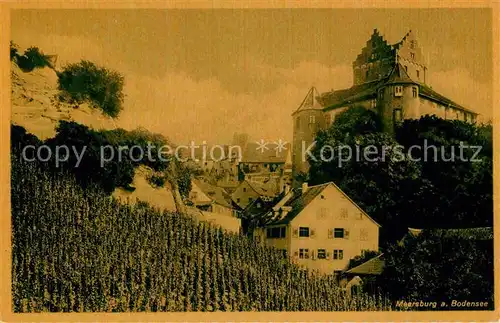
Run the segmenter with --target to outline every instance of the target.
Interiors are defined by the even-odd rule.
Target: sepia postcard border
[[[0,46],[1,50],[0,79],[0,208],[0,321],[5,322],[34,321],[98,322],[107,321],[119,322],[152,321],[325,321],[496,321],[500,319],[499,310],[499,274],[495,269],[495,311],[436,311],[414,312],[223,312],[209,313],[205,312],[159,313],[65,313],[16,314],[12,312],[11,285],[11,278],[10,163],[9,152],[11,107],[10,98],[10,65],[7,58],[10,38],[10,9],[67,9],[90,8],[102,9],[173,8],[207,8],[346,8],[464,8],[481,7],[492,8],[493,20],[493,99],[494,149],[499,150],[500,140],[498,124],[500,103],[500,93],[494,89],[500,89],[499,73],[500,69],[499,15],[500,1],[494,1],[393,1],[317,1],[311,0],[289,1],[248,1],[212,1],[206,0],[184,1],[63,1],[12,1],[4,2],[0,1]],[[500,180],[495,180],[494,185],[494,213],[498,215],[500,211],[499,194]],[[494,232],[495,250],[495,259],[499,259],[499,231],[495,224]],[[494,174],[498,177],[500,154],[494,154]]]

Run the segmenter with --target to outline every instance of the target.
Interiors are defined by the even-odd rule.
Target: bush
[[[36,68],[41,68],[48,67],[53,68],[51,61],[49,56],[44,54],[38,47],[31,47],[26,50],[22,56],[17,55],[17,46],[13,43],[11,43],[11,59],[15,58],[19,67],[25,72],[30,72]]]
[[[148,177],[148,181],[152,186],[157,187],[163,187],[165,184],[166,180],[166,176],[162,174],[153,174]]]
[[[61,97],[68,96],[70,101],[81,103],[85,102],[89,102],[93,104],[94,108],[99,108],[106,114],[112,117],[117,117],[122,109],[123,101],[124,97],[123,92],[124,78],[116,71],[110,70],[104,67],[100,67],[89,61],[83,60],[81,62],[65,66],[62,72],[58,74],[58,85],[61,92]]]

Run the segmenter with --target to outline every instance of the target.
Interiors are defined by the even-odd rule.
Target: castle
[[[400,42],[392,45],[387,43],[383,36],[375,29],[366,45],[353,63],[353,85],[349,88],[319,94],[315,88],[311,88],[298,109],[293,112],[293,178],[297,175],[308,171],[308,162],[303,160],[303,146],[308,147],[314,140],[316,134],[319,130],[327,128],[334,120],[336,115],[353,106],[360,106],[377,112],[381,117],[383,126],[386,131],[391,132],[395,123],[408,119],[418,118],[424,115],[435,115],[444,119],[457,119],[470,122],[474,122],[477,117],[476,113],[456,103],[433,90],[428,84],[428,70],[422,49],[416,38],[416,34],[410,30]]]

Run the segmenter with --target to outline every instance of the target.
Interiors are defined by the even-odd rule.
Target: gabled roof
[[[308,188],[304,194],[301,189],[294,190],[294,196],[285,203],[283,207],[288,207],[292,209],[288,212],[287,212],[285,216],[281,218],[277,218],[271,217],[267,224],[287,224],[303,211],[302,210],[320,194],[323,190],[329,186],[333,186],[334,187],[355,206],[357,207],[359,211],[379,227],[381,226],[374,220],[362,209],[351,199],[336,185],[332,181],[327,183],[308,187]]]
[[[274,182],[270,180],[269,182],[265,183],[260,183],[247,180],[245,180],[252,189],[260,196],[274,197],[277,193],[277,187]]]
[[[367,275],[380,275],[382,272],[385,265],[385,263],[383,259],[383,254],[381,254],[345,272],[346,274]]]
[[[223,188],[219,187],[198,179],[193,179],[193,181],[207,197],[211,199],[215,203],[228,208],[233,208],[233,204],[230,196]]]
[[[292,115],[298,112],[298,111],[314,109],[320,109],[320,111],[323,107],[318,101],[317,99],[319,95],[317,89],[313,86],[308,92],[300,105],[297,110],[296,109]]]

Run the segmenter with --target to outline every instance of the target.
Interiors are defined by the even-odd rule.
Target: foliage
[[[56,312],[197,311],[245,311],[382,310],[391,309],[385,299],[362,294],[349,299],[335,282],[334,278],[306,271],[291,263],[278,250],[260,246],[245,237],[225,232],[221,229],[180,214],[174,214],[152,208],[143,203],[134,205],[122,204],[92,188],[82,189],[70,177],[44,172],[38,164],[24,162],[12,153],[12,282],[13,308],[15,312]]]
[[[420,171],[416,162],[403,158],[402,152],[388,147],[395,147],[399,144],[388,134],[379,132],[381,128],[374,112],[361,108],[351,108],[340,114],[329,129],[319,132],[316,138],[317,143],[312,152],[314,159],[310,159],[310,183],[315,184],[333,181],[363,209],[382,225],[381,232],[382,241],[392,241],[398,237],[406,231],[406,224],[402,223],[408,210],[401,201],[411,201],[413,192],[414,182],[418,180]],[[365,149],[373,152],[365,157],[364,153]],[[332,147],[330,151],[323,147]],[[360,124],[356,123],[358,119]]]
[[[167,180],[166,176],[163,174],[158,174],[154,173],[149,176],[148,177],[148,182],[154,187],[164,187],[165,183]]]
[[[11,60],[15,59],[19,67],[25,72],[30,72],[36,68],[40,68],[47,67],[53,68],[51,61],[48,55],[46,55],[37,47],[31,47],[26,50],[22,56],[17,54],[17,46],[11,42],[11,48],[10,52],[11,56]]]
[[[69,101],[72,101],[80,103],[85,102],[91,102],[96,108],[100,108],[104,113],[112,117],[117,117],[121,110],[124,98],[123,90],[124,82],[123,76],[116,71],[95,65],[93,62],[82,60],[81,62],[68,65],[64,67],[62,72],[58,73],[58,82],[61,93],[61,98],[69,97]]]
[[[413,214],[418,214],[412,222],[413,227],[422,228],[431,223],[435,227],[466,227],[493,226],[493,181],[492,140],[491,125],[478,125],[456,120],[452,121],[440,119],[434,116],[425,116],[418,120],[405,120],[401,127],[396,129],[396,139],[407,149],[413,146],[423,147],[422,151],[414,150],[413,155],[418,158],[423,158],[420,162],[420,176],[411,209]],[[481,151],[474,159],[479,161],[471,161],[477,149],[473,148],[464,149],[460,152],[460,145],[480,147]],[[426,153],[425,147],[432,147],[427,149]],[[465,157],[461,161],[460,156]]]
[[[395,244],[384,253],[385,267],[378,284],[388,291],[395,300],[405,298],[410,301],[431,300],[488,301],[491,310],[493,305],[493,240],[477,241],[470,239],[464,239],[457,237],[449,238],[438,235],[429,230],[416,237],[406,236],[402,244]]]
[[[57,128],[56,136],[43,142],[51,151],[53,157],[58,147],[65,146],[70,150],[69,158],[57,167],[53,161],[48,161],[44,163],[52,172],[68,172],[74,175],[77,182],[83,187],[95,184],[109,194],[117,187],[129,189],[134,177],[136,167],[144,165],[153,169],[153,171],[163,173],[160,177],[164,177],[171,157],[162,154],[162,159],[158,157],[159,148],[167,143],[167,139],[160,135],[151,133],[141,129],[130,131],[121,129],[96,131],[78,123],[61,120]],[[38,146],[43,143],[35,136],[28,134],[23,127],[12,125],[11,130],[11,147],[17,147],[17,153],[28,144]],[[186,196],[190,190],[190,171],[177,161],[179,165],[175,176],[181,195]],[[141,150],[145,153],[142,159],[139,154]],[[76,152],[83,157],[79,162]],[[101,167],[101,157],[106,158]],[[129,149],[122,149],[120,153],[120,147],[128,147]],[[148,149],[152,158],[147,157]],[[65,152],[60,152],[61,156],[66,156]],[[155,181],[160,184],[161,179],[159,178]],[[131,149],[134,145],[138,149]],[[26,150],[32,154],[33,150]],[[30,160],[33,155],[29,155]]]
[[[396,128],[395,137],[380,132],[376,115],[372,112],[362,109],[349,109],[339,115],[329,129],[319,132],[316,139],[317,143],[312,152],[315,158],[310,160],[310,181],[314,184],[333,181],[364,209],[382,225],[381,236],[383,244],[396,240],[405,233],[407,227],[458,227],[491,226],[493,210],[492,197],[492,147],[491,126],[470,124],[462,121],[453,121],[440,119],[434,116],[425,116],[417,120],[406,120]],[[458,159],[460,142],[466,145],[482,146],[479,162],[462,161]],[[425,161],[423,154],[426,146],[436,145],[438,156],[455,157],[454,161],[436,160],[429,158]],[[328,158],[330,155],[324,153],[327,146],[333,147],[331,160],[320,160],[321,152]],[[474,153],[473,148],[464,152],[464,157],[471,158]],[[366,157],[362,154],[369,148],[377,152]],[[349,158],[348,152],[349,147],[353,157]],[[415,145],[422,149],[413,149]]]

